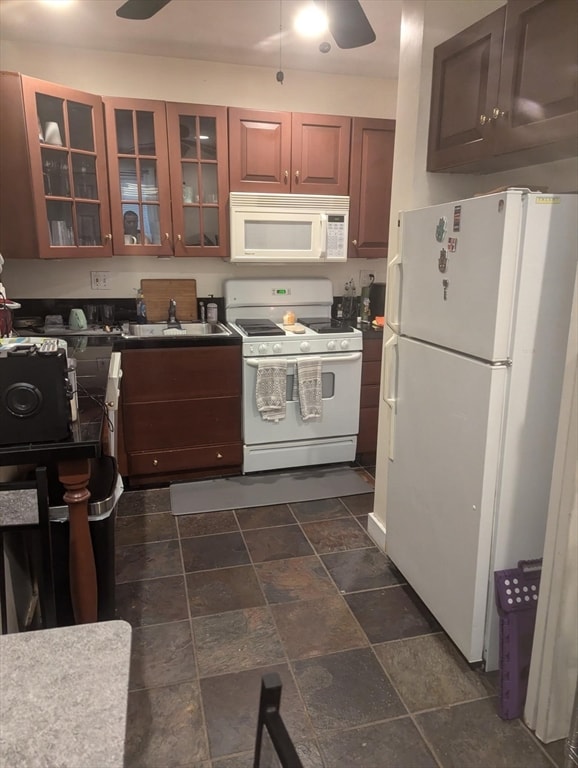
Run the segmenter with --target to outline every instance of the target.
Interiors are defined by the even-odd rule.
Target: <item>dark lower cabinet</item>
[[[157,482],[240,473],[242,460],[241,417],[241,346],[214,346],[171,349],[127,350],[122,355],[123,374],[121,396],[122,437],[121,472],[127,476],[131,485],[142,485]]]
[[[363,338],[363,352],[359,430],[357,442],[357,456],[365,464],[375,461],[377,445],[380,381],[383,340],[381,336],[374,338]]]

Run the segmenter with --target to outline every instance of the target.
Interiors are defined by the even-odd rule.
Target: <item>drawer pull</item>
[[[223,458],[222,454],[218,452],[216,455],[217,460],[218,459],[222,459]]]
[[[152,461],[153,466],[158,466],[158,459],[153,459],[153,463]]]

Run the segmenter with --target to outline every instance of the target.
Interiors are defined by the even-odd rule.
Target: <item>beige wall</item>
[[[171,101],[252,107],[263,109],[395,118],[397,82],[392,80],[349,77],[286,71],[284,85],[279,85],[275,79],[275,69],[229,65],[190,60],[92,51],[3,41],[0,53],[0,69],[15,71],[102,95],[148,98]],[[335,266],[264,267],[235,266],[219,259],[168,259],[117,257],[112,259],[53,261],[11,261],[4,266],[3,281],[12,296],[21,298],[58,297],[130,297],[142,277],[195,277],[199,295],[222,295],[222,280],[228,277],[263,275],[265,268],[270,275],[303,276],[324,276],[332,278],[335,293],[341,293],[345,282],[352,277],[358,283],[360,270],[372,271],[379,282],[385,278],[385,263],[362,259]],[[90,287],[90,270],[107,270],[111,271],[110,290],[93,292]]]
[[[25,74],[103,95],[142,98],[278,110],[391,118],[395,117],[397,81],[392,80],[339,76],[286,70],[283,86],[275,81],[276,69],[268,67],[252,67],[191,60],[96,51],[3,41],[0,51],[0,68]]]

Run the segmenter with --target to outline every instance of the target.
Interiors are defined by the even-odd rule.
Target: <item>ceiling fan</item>
[[[359,47],[375,42],[376,36],[362,8],[359,0],[313,0],[327,13],[329,24],[329,29],[339,48],[346,49]],[[172,0],[126,0],[123,5],[118,8],[116,15],[122,18],[136,20],[143,20],[151,18]]]

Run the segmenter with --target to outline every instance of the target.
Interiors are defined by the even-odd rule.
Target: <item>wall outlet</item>
[[[110,289],[110,283],[111,273],[108,271],[90,271],[91,285],[92,290],[106,290]]]
[[[373,272],[361,270],[359,274],[359,280],[360,288],[367,287],[374,281],[371,279],[375,277]]]

